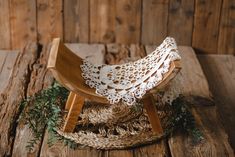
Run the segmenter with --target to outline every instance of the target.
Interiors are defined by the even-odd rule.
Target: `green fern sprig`
[[[56,82],[54,84],[47,89],[41,91],[37,93],[33,96],[26,99],[22,101],[21,106],[24,110],[20,116],[20,120],[23,120],[29,127],[32,130],[33,134],[33,139],[31,139],[26,147],[31,151],[36,144],[41,140],[46,128],[47,128],[49,136],[48,141],[49,146],[53,145],[57,140],[61,140],[65,142],[65,144],[69,145],[74,148],[77,144],[70,140],[65,140],[62,136],[58,135],[55,129],[61,124],[62,120],[62,111],[61,109],[65,103],[68,95],[68,90],[61,86]]]
[[[194,117],[190,111],[191,111],[191,105],[186,99],[184,96],[181,95],[177,98],[171,103],[172,109],[173,114],[170,120],[170,128],[172,128],[175,130],[179,129],[186,132],[193,137],[193,141],[197,143],[204,139],[202,132],[197,128],[197,125]]]

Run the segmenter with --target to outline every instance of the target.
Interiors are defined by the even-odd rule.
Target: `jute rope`
[[[99,149],[120,149],[132,147],[153,142],[159,140],[164,137],[166,133],[160,136],[156,136],[152,131],[151,126],[148,120],[147,114],[143,108],[141,103],[131,106],[123,104],[111,105],[100,105],[96,103],[92,102],[86,102],[85,106],[80,116],[74,133],[66,133],[58,129],[57,132],[61,135],[78,143],[84,146],[88,146],[93,147]],[[167,123],[171,114],[170,106],[168,103],[164,103],[160,101],[155,101],[158,109],[158,113],[160,117],[163,129],[166,130],[170,130],[170,129]]]

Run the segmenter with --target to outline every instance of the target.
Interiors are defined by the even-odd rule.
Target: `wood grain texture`
[[[194,18],[194,0],[180,0],[182,1],[176,0],[169,0],[169,6],[168,21],[167,28],[168,32],[168,36],[171,36],[175,38],[178,45],[186,45],[190,46],[192,41],[193,22]]]
[[[29,141],[33,138],[33,135],[28,125],[25,125],[21,123],[19,124],[18,124],[16,133],[15,140],[13,148],[12,157],[17,157],[21,156],[30,157],[35,157],[39,155],[39,150],[41,143],[42,142],[37,143],[31,152],[29,152],[29,150],[25,147],[27,146]]]
[[[168,157],[170,156],[170,152],[167,149],[167,141],[168,140],[164,139],[158,142],[156,142],[150,145],[142,146],[138,148],[137,147],[134,151],[134,156],[137,157]]]
[[[43,89],[46,89],[53,82],[53,78],[50,72],[46,70],[46,66],[50,48],[50,44],[47,45],[44,45],[44,47],[40,53],[40,55],[37,59],[32,67],[30,76],[29,81],[27,85],[27,91],[26,96],[31,96]],[[25,125],[23,121],[19,121],[19,122],[16,129],[16,136],[15,138],[12,156],[15,157],[22,156],[29,157],[34,156],[38,156],[40,152],[39,152],[42,142],[43,141],[39,141],[35,146],[32,152],[29,152],[27,148],[26,147],[28,144],[29,140],[33,138],[33,135],[31,131],[28,127],[28,125]]]
[[[11,39],[11,43],[12,49],[22,49],[27,43],[31,42],[35,42],[37,41],[36,18],[36,0],[10,0],[10,19]]]
[[[218,48],[217,52],[220,54],[233,54],[235,55],[235,17],[235,1],[233,0],[223,0],[222,13],[221,12],[220,23],[220,27],[218,44]]]
[[[134,157],[133,150],[134,149],[130,150],[116,150],[104,151],[104,157]]]
[[[198,52],[205,53],[216,53],[217,51],[217,46],[219,30],[219,24],[222,1],[223,0],[196,0],[195,6],[194,23],[193,36],[192,45]]]
[[[143,3],[142,21],[141,38],[141,42],[144,44],[160,44],[164,39],[167,35],[167,31],[168,11],[168,6],[169,0],[144,0]]]
[[[214,157],[219,156],[217,157],[224,156],[234,156],[233,151],[228,141],[227,135],[223,129],[223,127],[220,122],[219,116],[217,114],[217,110],[216,106],[208,106],[201,104],[198,106],[192,106],[192,112],[196,120],[198,127],[201,131],[203,133],[204,139],[201,143],[195,144],[190,136],[178,132],[174,135],[168,140],[170,150],[173,157],[190,156],[201,156],[210,157],[208,156]],[[208,84],[198,61],[193,50],[188,47],[180,47],[179,49],[181,53],[182,61],[182,69],[175,79],[174,78],[172,86],[178,86],[176,87],[182,89],[182,93],[185,95],[196,95],[205,97],[209,98],[210,94]]]
[[[64,144],[59,142],[55,143],[52,147],[48,147],[48,146],[45,141],[44,143],[43,141],[42,149],[40,155],[40,157],[52,157],[56,156],[63,157],[102,157],[102,151],[94,149],[88,148],[77,149],[75,150],[71,149],[68,147],[64,146]],[[44,137],[44,141],[45,139],[47,142],[48,137],[48,132],[46,132]]]
[[[4,50],[6,51],[1,50],[0,53],[0,93],[4,93],[3,92],[7,86],[13,71],[14,63],[15,63],[19,52],[15,51],[8,51]]]
[[[140,43],[141,25],[141,0],[117,0],[116,3],[116,18],[115,16],[116,22],[116,31],[115,29],[116,35],[116,42],[119,43],[127,44],[134,43]]]
[[[11,49],[11,45],[10,32],[10,12],[9,1],[7,0],[2,0],[4,1],[0,1],[0,8],[1,12],[0,17],[0,38],[1,40],[0,45],[0,49]]]
[[[64,21],[63,19],[64,27],[64,41],[67,42],[89,42],[89,18],[89,0],[65,0],[64,3]]]
[[[195,95],[203,97],[210,98],[211,96],[209,89],[208,83],[202,70],[199,62],[196,57],[196,55],[194,51],[191,47],[183,46],[179,46],[179,52],[182,59],[181,58],[182,69],[178,75],[176,76],[178,76],[175,81],[179,84],[174,85],[176,86],[180,86],[177,88],[182,88],[182,93],[186,95]]]
[[[91,63],[96,64],[100,64],[105,62],[105,58],[104,56],[106,52],[105,51],[105,46],[101,44],[86,44],[78,43],[80,44],[72,43],[67,43],[69,44],[65,44],[72,52],[84,59],[85,58],[87,58]]]
[[[157,112],[156,106],[154,105],[154,101],[152,97],[147,97],[142,100],[144,109],[145,109],[148,116],[148,119],[151,125],[152,129],[152,130],[156,135],[161,136],[163,133],[163,129],[161,125],[160,119]]]
[[[234,124],[235,118],[234,112],[235,108],[235,60],[234,56],[228,55],[207,55],[205,56],[203,55],[198,56],[198,57],[201,64],[204,72],[208,80],[211,91],[212,92],[218,108],[218,112],[221,118],[224,127],[229,136],[229,140],[234,150],[235,150],[235,136],[234,132],[235,128],[235,122]]]
[[[104,43],[108,43],[115,42],[115,35],[116,37],[115,30],[115,2],[117,1],[113,0],[91,0],[90,3],[90,42],[93,43],[101,42]]]
[[[112,43],[129,44],[133,43],[152,44],[160,44],[167,35],[174,37],[179,44],[192,46],[197,49],[197,52],[204,53],[235,54],[234,37],[235,32],[234,19],[234,0],[142,0],[1,0],[0,7],[1,12],[0,17],[0,37],[2,40],[0,43],[0,48],[5,49],[20,49],[24,47],[27,42],[31,41],[35,42],[38,40],[40,44],[50,41],[54,37],[59,37],[63,38],[65,42],[102,43]]]
[[[0,156],[10,156],[15,136],[17,121],[19,110],[20,103],[23,97],[24,98],[25,97],[27,89],[27,84],[30,77],[31,69],[36,59],[37,55],[37,47],[35,43],[34,43],[27,45],[25,49],[20,53],[18,55],[16,60],[14,64],[12,73],[9,79],[6,83],[7,85],[3,92],[1,93],[0,100],[0,135]]]
[[[63,7],[62,0],[37,0],[37,28],[38,42],[43,45],[45,45],[52,41],[52,39],[58,37],[63,38],[63,14],[62,16],[63,11]]]
[[[65,112],[68,112],[70,108],[74,98],[76,94],[72,92],[70,92],[67,98],[66,105],[65,103],[65,108],[63,108],[67,111]]]
[[[75,94],[74,97],[68,97],[67,102],[67,103],[71,102],[70,106],[69,111],[65,120],[63,128],[63,132],[73,132],[77,124],[78,118],[82,110],[83,104],[84,106],[85,98],[80,96],[80,95]]]
[[[107,53],[106,51],[105,58],[105,63],[107,63],[111,65],[116,64],[120,64],[125,63],[130,59],[129,56],[129,51],[128,46],[116,44],[107,44],[106,47]]]

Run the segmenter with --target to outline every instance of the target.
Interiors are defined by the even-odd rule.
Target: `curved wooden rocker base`
[[[90,88],[89,86],[85,84],[85,81],[81,75],[82,72],[80,66],[83,62],[83,60],[69,49],[61,42],[59,38],[53,40],[47,67],[52,73],[56,80],[59,82],[70,91],[65,108],[68,112],[63,128],[63,132],[73,132],[74,129],[77,123],[78,118],[84,104],[85,99],[89,99],[89,100],[108,104],[109,103],[106,98],[101,96],[96,93],[94,88]],[[170,67],[168,72],[163,75],[163,79],[158,83],[156,87],[145,94],[141,101],[143,102],[145,108],[148,115],[149,120],[153,130],[157,135],[161,135],[163,132],[158,114],[152,98],[152,93],[166,85],[177,73],[181,69],[179,60],[171,62]]]

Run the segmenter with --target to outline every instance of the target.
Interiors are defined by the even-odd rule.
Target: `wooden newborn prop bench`
[[[79,115],[86,99],[107,104],[118,103],[125,103],[129,105],[133,105],[137,99],[142,101],[154,133],[161,135],[163,131],[152,96],[153,92],[161,88],[169,82],[177,73],[180,69],[180,57],[176,55],[177,49],[172,38],[167,39],[152,54],[147,56],[139,61],[134,62],[123,65],[94,65],[76,55],[61,42],[59,38],[53,40],[47,67],[52,73],[55,78],[59,82],[70,91],[65,108],[68,112],[63,128],[63,132],[73,132],[77,123]],[[143,73],[138,74],[139,70]],[[130,73],[126,73],[129,69]],[[153,58],[155,54],[157,57]],[[174,55],[171,54],[173,51]]]

